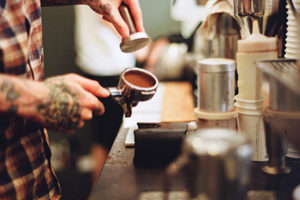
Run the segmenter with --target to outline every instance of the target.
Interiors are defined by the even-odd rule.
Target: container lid
[[[238,52],[260,52],[277,51],[277,45],[276,38],[274,37],[267,37],[261,34],[258,34],[257,33],[250,35],[248,38],[241,40],[238,41]]]
[[[212,72],[219,72],[230,71],[234,71],[235,69],[235,61],[231,59],[221,58],[205,58],[207,59],[203,59],[199,60],[197,65],[199,70],[201,71]]]
[[[197,155],[203,155],[220,156],[226,154],[232,150],[237,148],[245,144],[249,144],[249,143],[245,135],[239,134],[234,130],[217,128],[216,128],[210,128],[206,129],[201,129],[188,136],[185,140],[183,150],[187,153],[191,153]],[[250,144],[248,150],[247,148],[247,153],[251,154],[251,149]]]
[[[194,111],[195,117],[198,119],[214,120],[224,120],[235,119],[237,117],[238,113],[236,109],[233,110],[229,112],[209,112],[203,111],[198,108],[195,108]]]

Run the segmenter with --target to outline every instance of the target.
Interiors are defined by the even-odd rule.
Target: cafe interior
[[[62,199],[121,200],[300,200],[300,97],[300,43],[299,39],[300,27],[300,0],[139,0],[143,15],[145,33],[137,32],[130,11],[126,5],[119,11],[130,30],[130,38],[126,40],[116,37],[106,37],[107,44],[116,50],[115,56],[106,63],[121,63],[125,69],[117,75],[117,86],[107,88],[111,94],[110,98],[119,105],[123,112],[120,127],[116,127],[110,147],[104,150],[97,142],[91,132],[105,132],[102,126],[94,126],[88,123],[71,135],[49,131],[53,166],[62,187]],[[87,30],[82,26],[80,36],[80,12],[88,16],[92,11],[84,6],[66,6],[42,8],[43,22],[43,37],[45,57],[45,77],[69,73],[81,73],[80,64],[80,48],[88,45],[89,36],[93,36],[93,30]],[[106,54],[110,49],[102,52],[95,51],[83,58],[89,61]],[[129,55],[134,59],[133,66],[122,59]],[[104,35],[109,33],[94,27],[95,32]],[[88,40],[81,40],[85,35]]]

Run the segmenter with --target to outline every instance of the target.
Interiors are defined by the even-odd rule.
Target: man
[[[126,68],[135,66],[135,57],[133,53],[126,53],[122,52],[119,46],[121,39],[119,35],[111,23],[104,20],[96,13],[86,6],[75,6],[75,27],[74,31],[75,37],[76,63],[82,76],[98,81],[103,87],[117,87],[119,80],[119,76]],[[120,104],[119,104],[111,98],[101,100],[106,109],[104,114],[100,116],[96,116],[87,123],[91,128],[89,133],[92,137],[91,153],[93,161],[95,164],[92,173],[92,183],[94,185],[108,156],[108,154],[122,123],[123,115],[123,110]],[[102,130],[98,130],[100,126]]]
[[[117,10],[122,0],[0,0],[0,7],[0,199],[60,199],[60,188],[50,163],[50,152],[46,128],[68,133],[73,133],[75,129],[82,127],[85,121],[91,119],[93,114],[104,114],[104,107],[97,97],[109,97],[109,92],[96,82],[74,74],[71,74],[50,78],[43,82],[43,55],[41,21],[41,6],[50,6],[84,4],[90,6],[93,10],[102,15],[104,19],[112,23],[120,35],[125,38],[129,36],[129,30]],[[138,31],[143,31],[142,17],[140,8],[137,0],[124,0],[132,12]]]

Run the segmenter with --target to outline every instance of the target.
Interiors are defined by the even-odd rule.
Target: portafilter
[[[128,68],[123,71],[120,76],[119,83],[117,87],[111,87],[107,89],[110,91],[110,97],[117,102],[123,107],[125,113],[125,117],[130,117],[132,113],[132,107],[136,106],[139,101],[145,101],[149,100],[153,97],[156,92],[158,85],[158,79],[150,72],[144,69],[134,67],[132,68]]]

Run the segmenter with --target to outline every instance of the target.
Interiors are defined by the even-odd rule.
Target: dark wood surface
[[[127,131],[126,129],[121,129],[110,152],[109,157],[99,177],[98,181],[91,194],[89,200],[140,200],[141,193],[150,192],[158,192],[162,193],[164,190],[164,168],[154,168],[148,169],[135,166],[133,162],[134,156],[134,148],[126,148],[124,144]],[[287,164],[292,168],[292,172],[290,174],[281,176],[272,176],[264,174],[260,169],[267,163],[251,163],[251,180],[249,186],[249,190],[258,192],[256,195],[260,194],[259,192],[272,192],[272,196],[267,193],[262,193],[265,195],[267,194],[268,198],[259,198],[255,195],[248,199],[266,199],[287,200],[292,199],[291,194],[294,189],[300,182],[300,160],[288,159]],[[183,191],[185,186],[183,177],[178,176],[176,179],[172,180],[170,191]],[[154,198],[153,199],[158,200],[161,198]]]
[[[153,191],[161,191],[164,187],[164,168],[156,168],[148,169],[140,167],[135,166],[133,162],[134,154],[134,148],[126,148],[124,144],[126,137],[127,129],[121,129],[113,145],[108,158],[99,177],[98,181],[92,192],[90,196],[90,200],[102,200],[131,200],[138,199],[138,197],[142,192]],[[174,185],[173,183],[173,188],[183,190],[183,184],[177,184],[180,182],[176,180]]]

